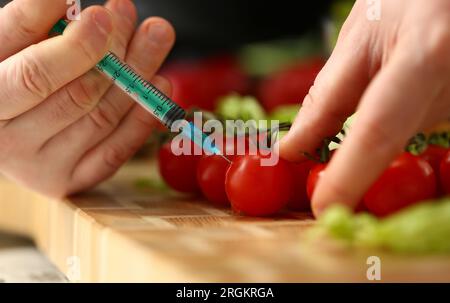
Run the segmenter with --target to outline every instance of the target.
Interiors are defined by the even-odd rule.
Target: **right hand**
[[[146,78],[168,94],[170,89],[168,82],[162,78],[154,75],[172,47],[175,37],[173,29],[167,21],[159,18],[148,18],[135,32],[136,9],[130,0],[110,0],[103,6],[91,7],[82,12],[80,21],[73,21],[62,35],[48,39],[47,33],[68,8],[65,0],[14,0],[0,10],[0,71],[0,173],[36,191],[52,197],[60,197],[89,188],[110,176],[144,143],[156,122],[147,112],[93,68],[110,49]]]
[[[313,211],[317,217],[330,205],[340,203],[355,208],[372,185],[399,154],[412,136],[450,118],[450,0],[435,0],[431,1],[413,0],[380,1],[380,20],[367,18],[368,10],[373,4],[363,0],[358,0],[342,29],[336,46],[327,63],[317,77],[290,131],[280,142],[280,155],[289,160],[302,160],[301,151],[313,152],[323,139],[338,133],[347,117],[357,111],[357,115],[344,141],[321,176],[312,198]]]

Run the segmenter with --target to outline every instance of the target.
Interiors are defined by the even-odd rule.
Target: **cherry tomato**
[[[378,216],[385,216],[393,213],[405,207],[429,199],[434,198],[436,194],[436,179],[433,169],[429,163],[419,157],[407,153],[403,153],[397,157],[372,186],[364,196],[364,202],[367,208],[373,213]]]
[[[312,59],[308,62],[302,62],[294,66],[273,75],[264,80],[259,87],[258,94],[259,99],[266,109],[270,111],[281,105],[288,104],[297,104],[302,103],[310,88],[312,86],[317,75],[324,66],[324,60],[319,58],[317,59]]]
[[[230,165],[230,163],[220,156],[214,155],[203,155],[197,166],[197,180],[204,195],[209,201],[218,206],[226,206],[230,205],[228,198],[225,191],[225,179],[226,173]],[[239,156],[239,152],[243,156],[248,150],[248,139],[244,136],[236,136],[231,137],[229,136],[224,137],[222,142],[216,142],[216,145],[229,160],[232,160]]]
[[[315,188],[317,184],[328,164],[329,163],[324,163],[322,164],[316,164],[311,170],[308,176],[307,181],[307,196],[311,202],[312,198]],[[368,210],[364,203],[362,201],[357,204],[357,205],[355,209],[355,213],[367,212]]]
[[[202,77],[200,68],[193,62],[176,62],[167,66],[161,73],[164,76],[170,81],[172,88],[172,98],[180,107],[187,109],[193,106],[209,107],[200,103],[204,101],[200,93],[195,84]],[[202,101],[195,101],[200,100]]]
[[[265,130],[257,130],[259,131],[253,133],[247,134],[247,141],[249,148],[251,147],[257,150],[270,148],[269,144],[273,143],[271,141],[270,143],[271,133]]]
[[[440,183],[445,194],[450,195],[450,150],[448,150],[446,154],[441,161],[440,168]]]
[[[441,146],[435,145],[429,145],[425,151],[421,154],[419,156],[430,164],[434,171],[436,176],[437,181],[438,180],[440,179],[439,174],[440,176],[440,164],[442,160],[446,154],[448,150],[448,149]],[[437,184],[437,190],[438,194],[442,194],[444,192],[439,181]]]
[[[208,156],[204,155],[200,160],[197,167],[197,180],[204,196],[211,202],[215,205],[220,206],[225,206],[229,205],[228,198],[225,191],[225,181],[226,173],[230,165],[231,164],[221,157],[216,155],[212,155]]]
[[[289,201],[292,194],[293,186],[292,172],[289,163],[281,158],[275,166],[262,166],[261,163],[263,156],[257,155],[247,155],[236,158],[231,165],[227,173],[225,185],[227,195],[234,211],[252,216],[267,216],[272,215],[280,211]]]
[[[190,155],[175,155],[172,151],[171,146],[171,142],[168,142],[161,147],[158,157],[159,167],[160,174],[166,183],[172,188],[177,191],[185,193],[197,193],[201,191],[196,177],[197,171],[197,164],[200,158],[200,156],[192,154]]]
[[[234,157],[239,156],[246,155],[249,150],[249,146],[248,138],[244,135],[237,135],[233,136],[225,136],[222,142],[215,142],[217,147],[228,159],[232,160]]]
[[[165,67],[161,74],[169,79],[172,85],[172,99],[184,108],[198,107],[208,110],[213,110],[215,107],[215,103],[218,98],[233,92],[244,94],[248,93],[250,85],[250,80],[239,66],[236,59],[231,56],[226,55],[213,57],[198,61],[193,61],[175,62]]]
[[[314,191],[319,179],[323,173],[327,166],[327,162],[322,164],[318,164],[316,165],[311,169],[307,178],[306,190],[308,198],[311,202]]]
[[[214,81],[211,86],[205,88],[211,89],[210,94],[213,98],[214,102],[219,97],[230,93],[231,92],[236,92],[240,94],[245,94],[249,92],[250,80],[239,65],[237,60],[233,56],[227,55],[221,55],[208,58],[202,62],[205,79],[210,79],[210,81]]]
[[[307,194],[307,181],[309,174],[311,170],[316,164],[314,161],[309,160],[299,163],[292,163],[291,167],[293,171],[293,180],[294,184],[293,195],[290,200],[287,207],[293,210],[304,211],[310,210],[310,200]]]
[[[366,206],[363,201],[359,203],[355,209],[355,213],[357,213],[370,212],[368,208]]]
[[[441,161],[447,153],[448,149],[444,147],[436,145],[429,145],[423,153],[419,155],[422,159],[426,160],[432,167],[435,172],[435,173],[439,172],[439,168]]]

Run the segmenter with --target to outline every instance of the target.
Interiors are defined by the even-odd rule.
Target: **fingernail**
[[[134,11],[129,0],[119,0],[116,2],[117,8],[121,15],[125,17],[131,21],[134,22]]]
[[[147,30],[148,30],[149,39],[153,42],[156,43],[163,43],[167,41],[167,37],[169,33],[168,28],[165,24],[161,23],[152,23],[154,24],[150,24]]]
[[[111,17],[106,10],[98,10],[94,15],[94,20],[98,28],[106,35],[110,34],[112,31],[113,27]]]

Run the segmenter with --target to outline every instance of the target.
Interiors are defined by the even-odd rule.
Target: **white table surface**
[[[0,282],[48,283],[53,282],[67,282],[66,277],[52,264],[48,260],[43,254],[36,249],[32,242],[26,239],[13,235],[0,232]]]

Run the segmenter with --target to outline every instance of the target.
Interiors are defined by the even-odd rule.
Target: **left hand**
[[[94,68],[109,48],[145,78],[170,95],[170,84],[162,77],[154,76],[173,45],[175,36],[172,26],[162,18],[149,18],[136,30],[137,13],[134,4],[129,0],[109,0],[103,7],[93,6],[83,10],[80,21],[72,21],[62,36],[46,39],[49,29],[65,12],[67,5],[62,0],[14,0],[0,11],[0,41],[10,41],[0,45],[0,79],[4,79],[0,92],[0,173],[33,190],[49,196],[58,198],[90,188],[114,174],[121,165],[132,156],[146,140],[157,122],[151,115]],[[100,15],[104,26],[98,27]]]

